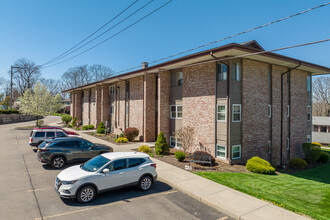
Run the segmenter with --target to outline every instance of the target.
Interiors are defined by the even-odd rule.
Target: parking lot
[[[14,130],[14,127],[30,125],[34,122],[24,122],[26,123],[2,125],[0,127],[0,192],[2,196],[0,200],[0,213],[1,219],[116,219],[120,218],[125,219],[220,219],[224,220],[229,218],[221,213],[210,207],[175,189],[160,181],[156,181],[152,189],[146,192],[139,191],[134,187],[113,191],[101,194],[91,203],[83,205],[78,203],[74,200],[64,200],[60,199],[54,190],[54,181],[56,176],[60,171],[52,168],[37,161],[36,154],[33,150],[27,143],[30,130]]]

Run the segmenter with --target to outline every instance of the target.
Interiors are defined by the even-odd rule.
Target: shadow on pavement
[[[78,207],[90,206],[94,206],[99,205],[108,204],[120,201],[130,202],[130,199],[141,197],[158,193],[168,192],[169,191],[173,188],[165,183],[159,181],[155,181],[155,182],[151,189],[147,191],[142,191],[138,190],[136,186],[133,186],[125,188],[113,190],[107,192],[101,193],[91,202],[86,204],[80,204],[77,200],[67,199],[62,199],[61,197],[62,200],[66,205]]]
[[[61,168],[54,168],[50,165],[45,163],[42,164],[42,167],[46,170],[63,170],[72,166],[79,165],[83,163],[84,162],[76,162],[72,163],[66,164]]]

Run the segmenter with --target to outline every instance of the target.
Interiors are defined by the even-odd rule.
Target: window
[[[270,105],[268,105],[268,117],[271,118],[272,116],[272,106]]]
[[[55,137],[55,132],[46,132],[46,137],[49,138]]]
[[[327,132],[327,127],[325,126],[320,126],[320,132]]]
[[[94,145],[90,142],[85,140],[81,141],[80,142],[80,147],[83,148],[89,148]]]
[[[177,147],[181,148],[182,146],[181,139],[174,136],[170,136],[170,146],[173,147]]]
[[[170,110],[171,110],[170,113],[170,118],[173,119],[182,119],[182,105],[171,105]]]
[[[126,168],[126,159],[120,159],[115,161],[114,161],[110,163],[109,168],[110,171],[112,171],[124,169]]]
[[[290,105],[287,105],[287,117],[290,117]]]
[[[66,135],[62,132],[56,132],[56,136],[59,137],[65,137]]]
[[[313,126],[313,131],[316,132],[318,132],[318,126],[316,125]]]
[[[311,76],[307,76],[307,91],[310,92],[311,90]]]
[[[240,81],[240,63],[234,63],[233,66],[233,80],[236,81]]]
[[[232,118],[233,122],[241,122],[241,104],[233,104],[233,113],[232,111],[233,119]]]
[[[311,136],[309,135],[307,135],[307,143],[311,143]]]
[[[218,104],[217,107],[217,121],[222,122],[226,122],[226,105],[222,104]]]
[[[171,72],[171,87],[182,86],[183,82],[183,72],[179,71],[181,72],[175,71],[177,72]]]
[[[45,132],[36,132],[35,137],[45,137]]]
[[[241,145],[233,145],[232,148],[232,159],[240,159],[241,157]]]
[[[224,158],[225,160],[226,156],[226,146],[223,146],[217,145],[216,148],[217,146],[216,151],[216,156],[220,158]]]
[[[290,148],[290,140],[291,139],[287,138],[287,144],[286,142],[287,150],[291,149]]]
[[[114,93],[114,86],[112,86],[114,85],[110,86],[110,95],[113,95]]]
[[[311,106],[307,106],[307,120],[310,121],[311,119]]]
[[[182,72],[178,72],[177,75],[177,80],[178,86],[181,86],[183,83],[183,73]]]
[[[223,81],[227,80],[227,65],[223,64],[218,64],[217,73],[217,80],[219,81]]]
[[[145,162],[145,159],[141,158],[131,158],[133,159],[128,159],[128,166],[127,166],[128,168],[137,166]]]

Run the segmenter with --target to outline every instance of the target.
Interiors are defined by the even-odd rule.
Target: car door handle
[[[124,173],[124,172],[120,172],[119,175],[125,174]]]

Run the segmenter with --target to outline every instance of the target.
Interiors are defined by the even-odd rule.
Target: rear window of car
[[[35,137],[44,137],[45,136],[45,132],[36,132],[35,135]]]
[[[46,132],[46,137],[55,137],[55,132]]]
[[[128,168],[137,166],[145,162],[146,160],[142,158],[132,158],[128,160]]]
[[[56,132],[56,136],[59,137],[65,137],[66,135],[62,132]]]

